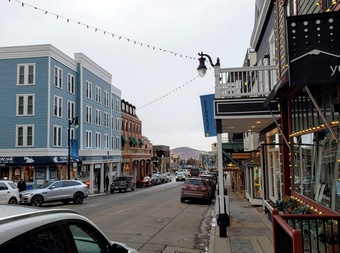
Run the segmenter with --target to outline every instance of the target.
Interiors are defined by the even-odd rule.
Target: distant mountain
[[[201,153],[207,153],[204,151],[198,150],[187,147],[179,147],[177,148],[171,149],[171,150],[173,153],[178,154],[181,160],[186,160],[190,158],[192,158],[198,160]]]

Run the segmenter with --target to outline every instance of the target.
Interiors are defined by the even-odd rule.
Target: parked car
[[[20,199],[20,204],[26,204],[36,206],[40,206],[44,203],[57,202],[61,201],[63,204],[67,204],[72,200],[75,204],[79,204],[83,203],[83,200],[88,197],[88,185],[80,181],[76,180],[60,180],[56,181],[52,181],[46,182],[35,189],[29,190],[24,191],[19,193]]]
[[[196,176],[200,176],[200,169],[198,168],[191,168],[190,171],[190,177]]]
[[[156,185],[161,184],[161,179],[158,173],[153,173],[151,176],[152,181],[153,185]]]
[[[134,191],[135,187],[135,181],[133,176],[122,176],[114,179],[114,180],[110,187],[110,192],[113,193],[115,192],[113,191],[119,191],[120,193],[124,191],[125,193],[130,187],[131,191]]]
[[[18,204],[20,200],[19,195],[19,191],[16,184],[12,181],[2,180],[0,182],[0,204]]]
[[[161,183],[167,183],[168,181],[168,179],[165,173],[161,173],[163,174],[160,174]]]
[[[185,172],[177,172],[176,177],[176,181],[185,181],[187,176]]]
[[[216,196],[215,195],[216,191],[217,182],[216,178],[212,175],[206,174],[201,174],[200,177],[203,178],[208,181],[209,185],[210,185],[212,190],[211,189],[212,197]]]
[[[170,182],[172,181],[172,176],[170,172],[166,172],[168,173],[165,173],[169,183]]]
[[[2,205],[0,208],[0,231],[7,231],[4,233],[0,233],[0,252],[10,252],[14,253],[25,252],[68,252],[72,253],[81,252],[101,252],[105,253],[114,252],[139,253],[135,250],[122,243],[112,241],[90,220],[73,210],[63,209],[41,209],[10,205],[11,206]]]
[[[183,204],[186,200],[199,199],[204,200],[206,204],[210,204],[212,197],[211,190],[212,190],[207,181],[208,180],[206,180],[202,178],[196,177],[194,178],[190,178],[185,181],[182,186],[181,191],[181,197],[180,199]]]
[[[146,176],[142,178],[137,181],[136,186],[137,188],[142,187],[147,187],[152,186],[152,182],[151,177],[147,176]]]

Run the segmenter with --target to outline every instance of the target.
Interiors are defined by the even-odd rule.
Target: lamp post
[[[75,128],[78,128],[79,124],[79,119],[77,116],[68,121],[68,169],[67,171],[68,179],[71,179],[71,162],[70,151],[71,137],[70,135],[71,131],[71,127],[74,123]]]
[[[219,207],[218,222],[220,234],[220,237],[227,237],[227,232],[226,228],[229,223],[229,218],[226,212],[225,200],[224,195],[224,190],[223,169],[222,146],[222,123],[221,119],[215,119],[216,125],[217,140],[217,144],[218,174],[219,198]],[[203,77],[205,76],[207,68],[205,64],[206,58],[207,57],[211,65],[214,69],[215,80],[215,96],[217,94],[216,90],[218,90],[220,85],[220,62],[218,57],[215,65],[212,61],[210,56],[202,52],[197,54],[200,56],[199,61],[199,65],[197,69],[200,76]]]

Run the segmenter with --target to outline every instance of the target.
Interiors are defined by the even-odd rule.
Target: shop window
[[[20,181],[21,175],[21,169],[19,168],[13,168],[12,171],[12,181]]]
[[[24,181],[27,182],[34,182],[34,166],[26,166],[24,170]]]
[[[261,168],[259,167],[254,167],[253,171],[254,185],[254,198],[262,198],[262,183]]]

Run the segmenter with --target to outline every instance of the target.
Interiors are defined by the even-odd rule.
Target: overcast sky
[[[100,66],[112,74],[112,84],[122,91],[122,98],[136,106],[138,116],[142,122],[142,133],[155,145],[167,145],[171,148],[184,147],[210,151],[211,143],[216,142],[216,137],[205,137],[204,133],[200,101],[200,96],[214,93],[214,83],[213,70],[208,71],[204,78],[198,77],[197,71],[198,63],[198,52],[202,51],[211,56],[214,62],[218,56],[221,62],[221,67],[241,67],[247,50],[250,46],[250,39],[254,24],[254,0],[100,0],[43,0],[9,1],[1,0],[0,5],[0,14],[2,21],[0,27],[0,47],[41,44],[51,44],[74,59],[74,53],[81,52],[88,56]]]

